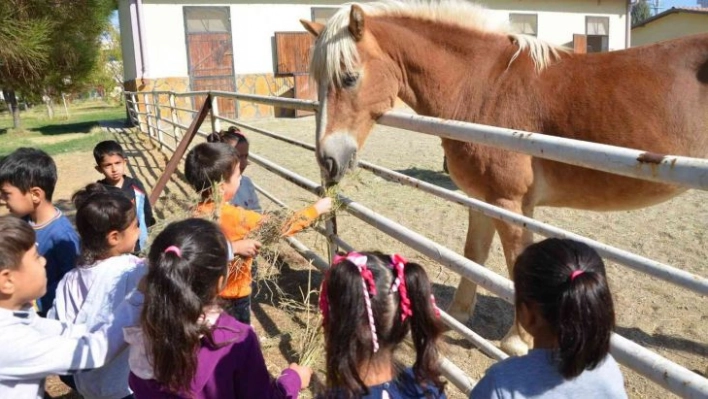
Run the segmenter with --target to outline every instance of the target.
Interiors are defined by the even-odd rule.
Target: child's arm
[[[117,355],[125,348],[122,328],[137,324],[142,304],[142,294],[134,293],[117,308],[114,317],[97,326],[93,331],[89,332],[84,325],[72,325],[54,320],[43,319],[31,314],[27,324],[18,324],[8,327],[0,335],[0,345],[3,349],[0,353],[0,380],[21,380],[42,378],[52,374],[63,374],[100,367]]]
[[[148,227],[152,227],[156,222],[155,218],[154,218],[148,195],[141,181],[136,178],[134,178],[135,183],[142,192],[145,193],[145,199],[143,208],[144,212],[145,222]]]
[[[278,378],[273,381],[267,369],[264,358],[254,331],[249,329],[247,338],[244,340],[243,344],[248,346],[245,357],[233,360],[242,363],[240,367],[238,367],[233,379],[235,386],[235,397],[252,398],[262,398],[266,399],[275,398],[298,398],[298,393],[302,386],[302,381],[297,371],[291,368],[284,370]]]
[[[284,225],[282,231],[284,236],[291,236],[309,226],[317,217],[330,211],[332,207],[332,202],[331,198],[327,197],[319,200],[313,205],[295,213]]]

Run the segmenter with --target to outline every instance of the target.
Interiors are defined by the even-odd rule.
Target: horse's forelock
[[[386,1],[366,3],[347,3],[330,18],[317,40],[312,52],[311,73],[319,84],[341,83],[344,75],[348,72],[357,69],[359,57],[354,39],[348,29],[351,6],[355,4],[362,8],[365,14],[372,17],[391,16],[408,17],[454,24],[479,31],[509,35],[520,48],[510,61],[509,66],[522,51],[527,50],[535,65],[537,71],[542,71],[558,58],[560,53],[570,51],[563,47],[553,45],[531,36],[523,35],[514,32],[507,21],[502,21],[490,14],[489,10],[479,5],[463,0],[414,0],[410,1],[386,0]]]
[[[350,7],[344,6],[332,16],[319,36],[316,41],[312,52],[311,67],[311,72],[318,84],[328,84],[332,83],[341,84],[343,76],[346,72],[355,69],[359,61],[359,57],[354,39],[348,29]]]

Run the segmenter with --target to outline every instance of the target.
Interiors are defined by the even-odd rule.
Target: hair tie
[[[407,264],[407,260],[402,256],[398,254],[394,254],[390,256],[391,260],[391,265],[396,275],[391,287],[391,292],[399,292],[401,312],[401,323],[408,317],[412,317],[413,314],[410,300],[408,296],[404,273],[405,265]]]
[[[577,277],[581,275],[586,272],[583,270],[576,270],[572,272],[570,276],[570,280],[571,282]]]
[[[177,246],[171,245],[164,250],[163,253],[167,254],[168,253],[173,253],[179,258],[183,257],[181,251]]]
[[[436,304],[436,302],[435,298],[433,294],[431,294],[430,298],[431,304],[434,310],[436,318],[440,318],[440,311]]]
[[[373,352],[376,353],[379,348],[378,340],[372,308],[370,295],[377,295],[376,287],[372,272],[367,268],[367,258],[366,256],[356,252],[349,252],[346,256],[338,255],[333,258],[333,266],[345,260],[351,262],[357,267],[362,278],[362,284],[368,320],[372,336],[372,340]],[[329,305],[325,297],[325,304],[329,311]],[[324,307],[322,301],[320,301],[320,308]]]

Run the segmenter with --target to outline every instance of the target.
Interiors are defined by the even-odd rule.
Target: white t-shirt
[[[71,324],[85,324],[90,329],[111,318],[118,307],[136,287],[147,270],[141,259],[132,255],[121,255],[102,260],[88,266],[77,267],[66,274],[57,287],[55,303],[48,316]],[[128,384],[129,367],[128,362],[128,351],[126,350],[99,369],[78,373],[73,376],[79,393],[86,399],[121,399],[131,394]]]

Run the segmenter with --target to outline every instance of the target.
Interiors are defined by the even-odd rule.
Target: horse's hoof
[[[458,321],[463,324],[466,324],[468,320],[469,320],[471,316],[469,311],[466,311],[458,309],[451,308],[448,310],[448,314],[452,317]]]
[[[521,356],[527,354],[529,349],[528,345],[517,335],[512,335],[514,336],[509,336],[503,339],[501,343],[501,348],[503,351],[511,356]]]

